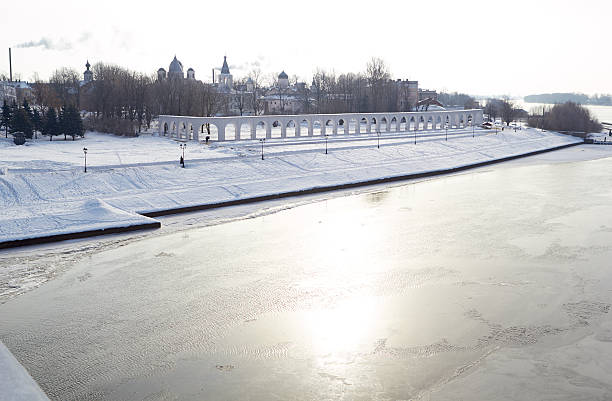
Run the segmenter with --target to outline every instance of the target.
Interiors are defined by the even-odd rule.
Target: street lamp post
[[[418,123],[415,123],[414,136],[414,143],[416,146],[417,142],[417,133]]]
[[[258,140],[261,142],[261,160],[264,160],[264,146],[265,138],[263,138],[261,139]]]
[[[445,139],[447,142],[448,138],[448,123],[446,123],[445,126]]]
[[[381,131],[377,130],[377,148],[380,149],[380,132]]]
[[[85,146],[83,149],[85,159],[84,160],[84,171],[86,174],[87,170],[87,166],[86,161],[87,161],[86,157],[88,149]]]
[[[328,136],[329,135],[325,134],[325,154],[328,154]]]
[[[181,144],[179,145],[182,151],[182,155],[180,159],[180,163],[183,169],[185,166],[184,157],[185,147],[186,149],[186,144]]]
[[[471,122],[473,134],[473,139],[475,136],[475,131],[473,119]]]

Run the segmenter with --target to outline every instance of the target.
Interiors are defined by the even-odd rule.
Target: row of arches
[[[382,133],[395,132],[419,131],[463,128],[482,122],[482,110],[471,110],[459,112],[403,113],[397,115],[373,114],[361,115],[357,114],[337,115],[266,116],[230,117],[194,117],[160,116],[160,123],[159,134],[163,136],[191,140],[203,140],[208,136],[210,140],[218,141],[311,136],[356,134],[378,132]]]

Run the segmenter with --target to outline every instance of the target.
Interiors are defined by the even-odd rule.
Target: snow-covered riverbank
[[[418,133],[416,146],[413,137],[404,133],[383,135],[378,149],[376,136],[338,137],[329,139],[327,155],[323,138],[300,138],[267,141],[265,151],[265,160],[261,160],[259,143],[252,141],[207,145],[188,143],[186,156],[187,167],[183,169],[178,166],[179,147],[177,143],[167,139],[148,136],[125,138],[90,133],[82,141],[36,141],[22,147],[13,146],[6,140],[0,143],[0,210],[0,242],[65,233],[138,224],[148,219],[139,214],[229,201],[398,176],[450,169],[580,142],[579,138],[527,129],[500,132],[477,130],[473,138],[471,130],[451,131],[446,141],[445,131]],[[88,173],[83,173],[83,146],[88,148]],[[92,208],[93,203],[104,207]],[[104,219],[99,218],[102,208]]]

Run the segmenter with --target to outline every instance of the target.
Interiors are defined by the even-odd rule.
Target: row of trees
[[[599,132],[602,130],[602,126],[591,114],[587,108],[579,104],[572,102],[566,102],[566,103],[540,107],[532,110],[527,120],[529,126],[546,130],[557,131],[564,131],[576,133],[584,133]]]
[[[480,107],[479,103],[473,97],[466,94],[455,92],[450,93],[442,92],[438,94],[438,101],[446,106],[462,107],[465,109],[472,109]]]
[[[544,94],[530,95],[524,97],[525,102],[532,103],[545,103],[554,104],[568,102],[573,102],[579,104],[602,105],[612,105],[612,95],[608,94],[597,94],[590,96],[585,94],[575,93],[548,93]]]
[[[92,68],[94,81],[82,86],[77,71],[64,68],[55,71],[48,82],[38,81],[33,84],[36,103],[46,110],[52,108],[58,109],[60,104],[73,106],[78,109],[88,112],[85,123],[87,129],[96,130],[124,135],[131,135],[141,132],[143,128],[149,128],[154,117],[160,114],[169,114],[203,116],[213,116],[224,111],[227,104],[227,98],[216,91],[212,85],[193,80],[174,80],[158,81],[154,75],[148,75],[111,64],[97,63]]]
[[[495,121],[499,117],[506,125],[510,125],[510,123],[518,119],[526,118],[527,116],[525,111],[517,107],[515,103],[508,98],[499,99],[491,98],[487,99],[484,109],[484,113],[490,121]]]
[[[60,108],[59,113],[52,107],[47,108],[42,114],[38,108],[31,108],[25,99],[22,105],[13,104],[9,105],[5,100],[2,106],[2,112],[0,116],[0,123],[5,131],[5,138],[9,133],[13,135],[15,143],[22,144],[26,138],[30,139],[38,132],[49,137],[51,141],[54,136],[64,135],[65,140],[69,135],[74,140],[77,136],[84,137],[83,123],[80,113],[74,105],[67,105]]]
[[[216,85],[189,79],[174,79],[158,80],[156,75],[148,75],[111,64],[97,63],[92,68],[94,82],[82,84],[79,79],[81,75],[70,68],[60,68],[53,73],[47,83],[37,79],[33,85],[36,104],[46,111],[52,108],[57,110],[64,105],[88,112],[85,121],[86,128],[126,135],[138,134],[144,128],[149,128],[154,117],[160,114],[210,116],[229,114],[237,109],[241,115],[247,111],[262,115],[265,111],[264,97],[272,93],[279,96],[281,103],[290,96],[301,104],[301,112],[308,113],[373,112],[388,111],[409,111],[414,108],[417,94],[409,91],[406,82],[392,81],[389,66],[382,59],[372,58],[367,64],[364,72],[339,74],[321,69],[316,69],[311,85],[295,85],[300,79],[296,76],[291,77],[292,90],[283,90],[277,85],[276,76],[265,78],[259,69],[252,70],[247,77],[235,81],[231,91],[219,91]],[[470,109],[478,104],[468,94],[441,94],[443,104],[460,105]]]

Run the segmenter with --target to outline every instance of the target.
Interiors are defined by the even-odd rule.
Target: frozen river
[[[53,400],[313,400],[333,399],[518,400],[524,399],[595,400],[612,399],[612,212],[612,158],[586,161],[505,165],[308,204],[264,216],[143,239],[84,258],[57,279],[0,306],[0,337]]]

